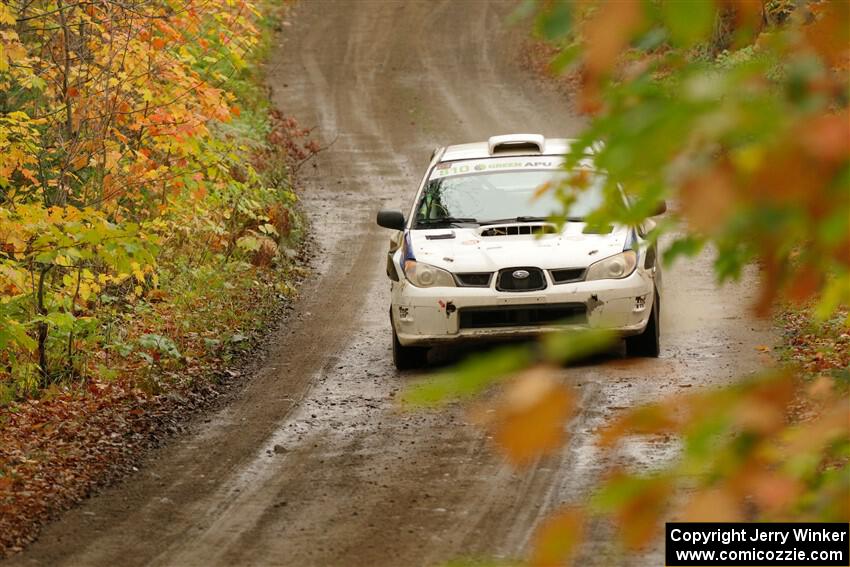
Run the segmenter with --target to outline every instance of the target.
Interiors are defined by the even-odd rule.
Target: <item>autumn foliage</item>
[[[226,380],[239,375],[226,367],[249,346],[258,329],[268,324],[298,276],[299,237],[303,230],[292,185],[295,169],[320,149],[308,139],[309,130],[270,107],[259,69],[274,23],[282,16],[280,5],[239,0],[89,1],[41,0],[0,2],[0,555],[18,550],[35,536],[39,525],[119,472],[129,469],[144,448],[178,429],[182,418],[213,400]]]
[[[307,156],[301,128],[269,115],[247,79],[253,71],[248,64],[262,42],[261,15],[253,3],[243,0],[189,0],[134,2],[50,0],[0,3],[0,402],[30,395],[51,384],[68,380],[115,377],[115,360],[122,357],[142,364],[184,358],[179,342],[167,332],[133,330],[137,313],[148,313],[144,306],[171,301],[178,288],[222,280],[222,275],[247,261],[266,268],[277,258],[279,244],[299,228],[286,173],[268,172],[275,162],[266,155],[282,129],[295,157]]]

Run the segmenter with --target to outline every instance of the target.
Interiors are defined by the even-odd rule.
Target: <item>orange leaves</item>
[[[820,410],[818,418],[805,423],[800,424],[789,429],[783,439],[783,443],[778,448],[778,458],[791,458],[797,455],[816,454],[831,444],[842,439],[850,439],[850,423],[848,423],[847,408],[848,401],[846,395],[837,395],[832,403]]]
[[[739,504],[734,494],[725,488],[711,487],[712,488],[701,489],[692,494],[682,510],[682,520],[690,522],[734,522],[743,520]]]
[[[787,374],[776,374],[747,381],[733,388],[678,398],[631,410],[600,434],[600,446],[610,451],[615,442],[639,434],[673,433],[682,435],[685,446],[680,461],[662,473],[647,476],[618,472],[605,481],[594,501],[596,511],[615,519],[621,540],[629,549],[641,549],[656,536],[671,504],[671,496],[686,488],[684,500],[676,514],[685,521],[741,521],[755,517],[766,520],[785,521],[802,517],[819,517],[833,521],[845,518],[848,512],[846,479],[823,476],[824,486],[810,484],[811,479],[826,467],[847,467],[840,447],[850,439],[850,422],[847,415],[848,401],[845,393],[837,394],[830,379],[820,380],[810,386]],[[807,403],[815,411],[803,422],[789,423],[788,409],[796,403]],[[827,494],[845,503],[834,505]],[[831,455],[829,447],[837,447],[837,453]],[[811,492],[825,491],[815,498]]]
[[[206,197],[208,193],[206,187],[203,183],[198,183],[197,187],[192,193],[192,197],[197,200],[202,200]]]
[[[157,50],[161,50],[165,47],[166,43],[164,39],[160,37],[156,37],[151,40],[151,44],[153,48]]]
[[[735,208],[737,197],[735,189],[734,173],[728,165],[720,163],[703,172],[691,176],[681,185],[681,205],[682,211],[692,229],[698,232],[710,233],[721,228]]]
[[[597,11],[586,24],[584,31],[584,38],[587,45],[584,62],[586,72],[593,78],[598,79],[611,71],[616,63],[617,58],[630,41],[632,36],[642,23],[642,2],[630,2],[603,2]]]
[[[538,567],[549,567],[566,564],[574,556],[577,549],[584,537],[586,520],[584,511],[577,508],[564,508],[546,519],[535,533],[532,545],[531,565]]]
[[[810,156],[800,145],[800,138],[786,140],[781,144],[769,149],[756,172],[744,186],[745,190],[744,198],[753,202],[766,201],[780,201],[785,203],[798,202],[802,204],[816,204],[827,185],[827,181],[831,174],[831,168],[825,167],[818,157]]]
[[[603,484],[594,497],[593,506],[597,511],[610,517],[616,522],[620,541],[630,550],[638,550],[646,546],[660,531],[661,518],[668,508],[670,499],[674,494],[675,486],[673,477],[665,475],[640,477],[616,470]]]
[[[815,296],[824,283],[824,274],[815,266],[807,263],[800,266],[792,277],[790,283],[787,288],[787,297],[792,301],[798,304],[802,304],[811,298]]]
[[[850,3],[843,1],[835,1],[813,4],[812,9],[815,14],[815,21],[811,24],[804,27],[804,32],[807,43],[826,61],[834,67],[847,70],[848,58],[850,54]]]
[[[798,501],[804,491],[804,484],[800,480],[778,471],[772,470],[762,462],[760,467],[757,463],[742,469],[728,483],[734,492],[737,502],[737,506],[733,506],[731,510],[741,509],[744,502],[750,501],[761,510],[762,514],[766,517],[775,517]]]
[[[794,392],[794,385],[789,376],[781,375],[772,379],[759,382],[751,386],[744,395],[737,397],[732,404],[732,409],[733,424],[737,429],[761,435],[769,435],[784,425],[786,409]]]
[[[166,38],[177,41],[182,41],[182,36],[179,30],[179,26],[186,23],[179,20],[162,18],[155,20],[154,24],[159,31]],[[208,9],[217,10],[219,7],[213,5],[208,7]]]
[[[616,64],[618,57],[630,42],[633,35],[643,22],[642,2],[604,2],[597,11],[585,24],[583,31],[586,48],[583,62],[582,77],[582,88],[580,93],[579,106],[583,112],[594,113],[601,109],[600,84],[609,74]]]
[[[834,114],[826,113],[809,120],[799,126],[798,133],[801,149],[814,158],[829,164],[838,164],[850,156],[850,113],[846,110]]]
[[[542,453],[558,448],[566,440],[565,425],[574,409],[574,393],[556,380],[551,368],[541,366],[524,371],[509,384],[490,408],[485,419],[493,435],[498,447],[511,462],[517,465],[526,465]]]
[[[673,493],[672,488],[667,478],[659,478],[645,480],[640,488],[613,514],[619,527],[621,540],[626,547],[635,550],[643,548],[659,533],[662,514],[666,511],[669,500]]]
[[[634,409],[617,418],[601,431],[599,435],[599,444],[604,447],[610,447],[617,443],[621,438],[627,435],[647,435],[677,432],[681,419],[677,414],[682,408],[682,400],[672,399],[665,403],[649,404]]]

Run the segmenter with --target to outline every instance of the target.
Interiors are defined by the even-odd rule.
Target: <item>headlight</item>
[[[637,255],[635,251],[631,250],[627,250],[623,252],[596,262],[589,267],[585,280],[616,279],[620,279],[629,276],[635,269],[637,262]]]
[[[419,287],[455,287],[454,279],[450,272],[422,262],[418,262],[414,260],[407,260],[404,264],[404,269],[405,275],[412,285]]]

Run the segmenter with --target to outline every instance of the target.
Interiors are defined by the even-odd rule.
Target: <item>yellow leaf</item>
[[[532,196],[532,201],[539,199],[543,195],[551,190],[552,190],[552,182],[545,182],[536,188]]]
[[[737,150],[732,153],[732,160],[739,170],[748,173],[752,173],[759,169],[763,161],[765,153],[762,146],[754,145],[749,145]]]
[[[0,24],[15,25],[16,23],[16,19],[14,15],[7,5],[0,3]]]

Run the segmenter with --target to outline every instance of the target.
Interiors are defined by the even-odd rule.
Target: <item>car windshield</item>
[[[554,190],[540,191],[541,187],[548,184],[553,188],[558,186],[569,174],[559,169],[514,170],[449,176],[430,180],[422,194],[416,208],[416,228],[432,228],[436,226],[467,223],[482,224],[499,222],[544,220],[552,216],[563,214],[563,204]],[[606,179],[601,175],[585,171],[588,175],[583,175],[586,187],[576,192],[576,196],[565,216],[571,220],[580,220],[601,205],[603,200],[602,188]]]

